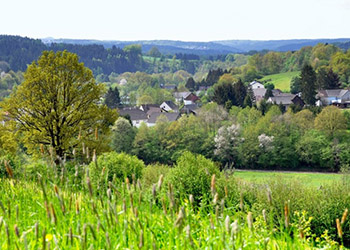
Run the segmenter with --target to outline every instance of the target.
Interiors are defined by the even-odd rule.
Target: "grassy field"
[[[298,75],[301,73],[298,71],[294,71],[296,72],[287,72],[278,74],[268,75],[262,78],[261,80],[263,81],[267,81],[272,82],[275,86],[276,89],[279,89],[283,91],[284,92],[289,92],[290,90],[290,82],[293,77]]]
[[[222,202],[197,209],[192,206],[191,198],[183,200],[175,206],[171,206],[171,199],[166,196],[147,199],[143,197],[140,187],[124,185],[115,187],[111,184],[112,189],[107,190],[107,195],[98,196],[95,189],[89,188],[77,193],[72,193],[49,182],[42,183],[41,187],[36,183],[8,180],[0,180],[0,206],[1,210],[0,223],[0,249],[244,249],[311,249],[313,244],[305,238],[291,237],[291,233],[299,234],[293,229],[288,230],[283,228],[273,231],[270,222],[261,215],[254,220],[251,213],[241,212],[236,212],[232,209],[224,208]],[[155,192],[159,192],[159,186]]]
[[[251,182],[258,183],[262,183],[277,178],[289,180],[296,180],[306,185],[315,187],[319,187],[323,185],[331,184],[334,182],[341,181],[345,176],[341,174],[325,173],[317,173],[295,172],[285,172],[275,171],[277,172],[269,171],[235,171],[234,175],[238,178]]]
[[[76,165],[74,174],[68,169],[59,169],[53,165],[47,166],[38,173],[32,172],[18,173],[7,166],[6,170],[8,174],[0,177],[0,249],[160,249],[332,249],[343,249],[340,245],[350,246],[350,222],[347,216],[350,199],[350,186],[343,182],[331,183],[341,179],[342,175],[331,174],[285,173],[242,171],[236,171],[233,175],[217,172],[211,175],[209,171],[213,171],[213,164],[203,160],[198,165],[187,162],[170,169],[166,166],[146,167],[140,176],[136,176],[136,171],[129,177],[117,176],[112,167],[100,169],[102,162],[88,165]],[[189,167],[194,174],[181,176],[181,172]],[[336,219],[343,232],[337,234]],[[293,180],[299,180],[307,185],[301,185]],[[326,188],[317,188],[324,184]],[[262,183],[270,179],[270,183]]]

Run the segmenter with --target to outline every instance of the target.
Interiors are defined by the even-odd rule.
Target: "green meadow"
[[[293,72],[287,72],[283,73],[275,74],[265,76],[260,80],[262,81],[266,81],[270,82],[274,84],[276,89],[279,89],[283,91],[284,92],[289,92],[290,90],[290,83],[292,78],[299,75],[300,73],[300,71],[295,71]]]
[[[308,186],[318,187],[331,184],[341,181],[346,178],[344,175],[335,173],[319,173],[297,172],[292,172],[270,171],[241,171],[239,170],[234,172],[234,175],[238,178],[249,182],[256,183],[261,183],[268,182],[272,180],[278,178],[288,180],[295,180],[299,182]]]

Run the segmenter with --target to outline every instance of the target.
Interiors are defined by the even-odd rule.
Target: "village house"
[[[249,86],[252,87],[250,88],[254,90],[255,89],[264,88],[264,85],[261,83],[257,81],[254,81],[250,83]]]
[[[198,109],[199,109],[199,105],[195,104],[190,104],[188,105],[184,105],[182,109],[180,111],[181,114],[190,114],[197,115]]]
[[[162,110],[160,106],[155,104],[144,104],[139,107],[140,109],[141,110],[145,112],[149,116],[153,113],[157,112],[161,112],[161,110]]]
[[[120,116],[129,116],[131,121],[132,121],[133,126],[138,127],[140,127],[141,123],[144,122],[146,123],[148,119],[148,114],[139,108],[135,107],[129,107],[127,108],[119,109],[118,112]]]
[[[278,105],[282,104],[287,110],[289,106],[293,104],[302,107],[306,104],[304,102],[298,95],[286,93],[282,93],[278,95],[271,97],[268,98],[267,103],[277,104]]]
[[[147,121],[147,126],[150,127],[155,126],[158,119],[162,116],[166,117],[166,120],[170,122],[172,122],[178,120],[180,117],[180,113],[175,113],[159,112],[155,112],[154,114],[153,112]]]
[[[348,107],[350,104],[350,91],[345,89],[331,89],[329,90],[319,90],[316,96],[318,100],[316,103],[317,106],[321,106],[334,105],[342,107]]]
[[[183,102],[186,105],[193,104],[199,100],[200,100],[200,98],[191,92],[174,92],[174,97],[177,104],[178,102],[178,104]]]
[[[160,109],[163,111],[168,112],[179,112],[179,108],[178,107],[174,102],[170,101],[166,101],[164,102],[160,105]]]
[[[258,102],[265,98],[266,93],[267,89],[266,90],[263,86],[263,88],[258,88],[252,89],[255,99],[256,102]],[[281,90],[277,89],[273,89],[272,92],[273,96],[277,96],[283,94]]]

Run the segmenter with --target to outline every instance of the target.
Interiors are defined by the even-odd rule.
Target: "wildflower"
[[[53,235],[51,234],[46,234],[45,239],[45,240],[49,242],[50,241],[53,239]]]

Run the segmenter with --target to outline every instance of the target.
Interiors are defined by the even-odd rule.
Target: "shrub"
[[[135,156],[133,156],[123,153],[109,152],[99,156],[97,160],[97,165],[93,162],[89,164],[90,171],[90,175],[95,181],[102,179],[99,177],[104,177],[106,181],[112,181],[114,177],[120,181],[124,181],[126,177],[129,178],[130,182],[132,181],[132,175],[134,174],[136,179],[141,177],[142,173],[142,169],[145,167],[144,163]],[[101,176],[103,168],[105,176]]]
[[[8,155],[0,156],[0,178],[9,177],[9,174],[7,170],[6,169],[5,162],[7,162],[7,165],[12,173],[14,177],[15,177],[22,172],[20,170],[21,162],[19,158],[19,157],[10,154],[6,154]]]
[[[33,161],[29,163],[24,166],[24,170],[23,174],[27,180],[36,180],[39,174],[44,177],[47,178],[53,175],[53,171],[50,171],[50,166],[48,166],[44,161],[36,160],[38,161]]]
[[[172,184],[174,190],[174,194],[176,198],[181,198],[181,196],[188,198],[189,195],[192,194],[196,202],[199,202],[203,196],[207,195],[210,191],[211,179],[213,174],[219,176],[220,172],[216,165],[210,160],[200,155],[195,155],[189,152],[185,152],[177,161],[175,168],[171,169],[167,176],[165,178],[165,183],[168,184],[168,183]]]
[[[158,182],[160,175],[166,176],[170,170],[170,167],[166,165],[159,164],[155,164],[153,165],[149,165],[145,168],[142,171],[142,184],[147,188]]]

